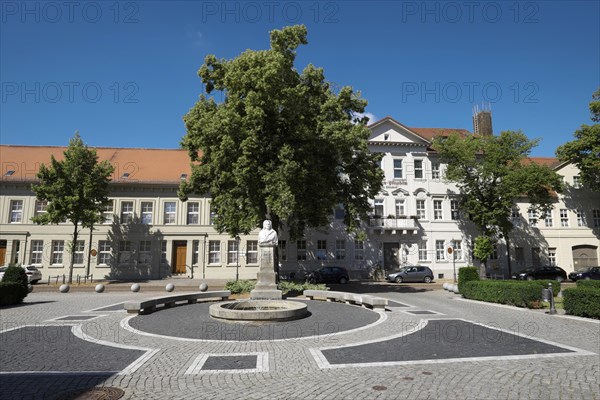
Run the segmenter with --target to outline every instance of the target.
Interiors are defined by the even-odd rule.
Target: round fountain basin
[[[301,302],[281,300],[242,300],[238,301],[231,301],[214,304],[209,307],[209,313],[212,317],[229,320],[250,321],[280,321],[297,319],[305,317],[308,313],[307,308],[307,304]]]

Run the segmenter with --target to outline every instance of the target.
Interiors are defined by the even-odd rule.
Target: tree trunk
[[[71,246],[70,257],[69,273],[68,282],[70,284],[72,284],[72,280],[74,263],[74,257],[78,235],[78,231],[77,222],[74,223],[73,241]]]
[[[512,269],[510,251],[510,241],[508,236],[506,235],[505,235],[507,250],[507,260],[508,274],[508,278],[509,280],[512,276]]]

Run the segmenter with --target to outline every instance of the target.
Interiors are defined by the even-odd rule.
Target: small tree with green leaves
[[[562,161],[570,162],[576,165],[580,171],[581,182],[593,191],[600,191],[600,123],[597,123],[593,125],[582,125],[574,134],[575,140],[566,143],[558,148],[556,152],[557,157]],[[600,122],[600,90],[599,88],[593,95],[593,99],[589,106],[592,121]]]
[[[113,168],[108,161],[98,162],[96,151],[87,147],[77,132],[64,152],[64,159],[59,161],[53,155],[49,166],[42,164],[37,175],[39,182],[33,185],[32,189],[38,200],[48,202],[46,212],[31,218],[36,224],[56,224],[69,220],[73,225],[73,240],[69,247],[70,253],[69,278],[67,282],[72,283],[74,256],[79,230],[83,228],[92,228],[94,224],[102,221],[101,213],[108,202],[109,183]]]
[[[533,147],[537,145],[538,140],[529,140],[522,132],[504,131],[497,136],[491,135],[472,135],[465,137],[453,133],[447,138],[438,137],[433,141],[442,161],[448,164],[444,178],[457,184],[460,198],[459,207],[480,232],[480,239],[476,239],[477,258],[481,260],[480,276],[485,278],[486,272],[485,262],[491,253],[491,238],[503,236],[507,241],[512,230],[511,211],[516,201],[525,196],[530,204],[529,209],[543,215],[551,210],[553,203],[552,191],[560,191],[562,187],[561,177],[546,165],[542,165],[529,161],[528,157]]]

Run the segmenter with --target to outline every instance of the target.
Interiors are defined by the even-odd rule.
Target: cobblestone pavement
[[[138,331],[129,323],[136,318],[120,310],[118,304],[130,299],[149,297],[156,294],[119,291],[58,293],[33,291],[22,306],[0,308],[0,398],[64,398],[73,390],[102,386],[120,388],[125,392],[124,398],[142,399],[187,398],[233,399],[363,399],[367,398],[450,399],[600,399],[600,322],[464,300],[457,295],[440,290],[420,290],[400,291],[390,285],[374,285],[368,288],[369,294],[385,297],[407,307],[392,307],[392,311],[378,314],[375,322],[367,318],[360,329],[320,332],[304,337],[254,341],[194,339],[194,335],[178,338]],[[390,352],[410,352],[405,361],[382,363],[390,357],[381,347],[348,364],[343,352],[346,347],[382,342],[391,338],[406,347],[390,346]],[[181,312],[200,308],[186,305],[176,308],[178,317],[166,321],[173,330],[182,325]],[[485,327],[483,336],[470,334],[469,326]],[[531,339],[537,344],[537,355],[526,351]],[[96,370],[89,365],[95,358],[103,368]],[[336,309],[324,307],[320,312],[336,314]],[[342,349],[334,359],[332,349]]]

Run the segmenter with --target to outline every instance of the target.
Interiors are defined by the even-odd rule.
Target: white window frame
[[[418,242],[418,257],[419,261],[429,261],[428,242],[427,240],[423,240]]]
[[[574,176],[573,177],[573,188],[576,189],[580,189],[582,186],[581,181],[581,177],[578,175]]]
[[[393,161],[393,178],[396,179],[402,179],[404,178],[403,171],[403,160],[398,158],[394,158]]]
[[[217,240],[210,240],[209,243],[209,264],[220,264],[221,260],[221,242]]]
[[[379,216],[383,218],[385,214],[384,215],[385,210],[384,205],[384,200],[382,199],[375,199],[374,202],[374,215]],[[380,212],[381,210],[381,213],[378,212],[378,208]]]
[[[154,206],[153,202],[149,201],[145,201],[141,202],[141,223],[151,225],[153,222]]]
[[[19,200],[15,199],[16,200],[10,200],[10,206],[9,223],[22,223],[23,217],[23,200]]]
[[[406,216],[406,209],[405,205],[406,205],[405,199],[396,199],[395,201],[395,205],[396,217],[405,216]]]
[[[307,250],[307,241],[304,239],[299,239],[301,240],[297,240],[297,260],[300,261],[305,261],[308,259]]]
[[[114,200],[109,200],[105,206],[102,212],[103,221],[101,222],[104,224],[111,224],[113,223],[114,215]]]
[[[594,227],[600,227],[600,209],[593,209],[592,211],[593,219],[593,223]]]
[[[232,265],[237,265],[238,263],[239,257],[238,259],[239,251],[239,241],[237,240],[229,240],[228,242],[227,263],[227,264]]]
[[[456,261],[462,261],[463,259],[463,252],[462,241],[458,240],[456,240],[452,242],[453,250],[453,259]]]
[[[177,220],[176,216],[177,210],[177,202],[173,201],[165,201],[163,205],[163,209],[164,213],[163,218],[163,224],[167,225],[171,225],[176,224],[176,220]],[[174,207],[171,211],[170,207],[172,206]]]
[[[537,212],[536,210],[530,209],[528,211],[528,221],[530,225],[530,226],[535,227],[537,226],[538,217]]]
[[[445,248],[445,244],[444,240],[436,240],[435,244],[436,252],[436,261],[445,261],[445,253],[446,249]]]
[[[319,239],[318,241],[317,239],[316,250],[316,259],[319,260],[324,261],[328,259],[327,248],[327,240],[323,239]]]
[[[64,240],[53,240],[52,242],[52,246],[51,265],[62,265],[64,260]]]
[[[32,240],[31,242],[31,246],[30,263],[36,265],[41,265],[43,261],[44,240]]]
[[[246,263],[249,264],[258,264],[258,241],[254,240],[248,240],[246,243]],[[281,260],[281,255],[280,258]]]
[[[432,179],[436,180],[440,179],[441,175],[440,163],[436,162],[432,162]]]
[[[360,240],[354,240],[354,259],[357,260],[364,260],[364,241]]]
[[[551,210],[545,214],[545,227],[553,227],[553,210]]]
[[[426,208],[426,201],[422,199],[417,199],[416,202],[416,216],[420,219],[426,220],[427,219]]]
[[[422,159],[415,159],[414,162],[414,178],[417,179],[424,179],[424,160]]]
[[[577,220],[577,225],[578,227],[582,227],[586,226],[586,221],[585,212],[582,210],[576,210]]]
[[[120,222],[123,224],[131,223],[133,221],[134,217],[134,202],[132,201],[122,201],[121,204],[121,218]]]
[[[200,223],[200,206],[199,202],[188,202],[187,205],[187,219],[186,221],[188,225],[196,225]]]
[[[74,245],[75,247],[73,256],[74,258],[73,263],[76,265],[83,265],[85,261],[84,252],[85,254],[85,240],[77,240],[77,241]]]
[[[152,245],[150,240],[144,240],[139,242],[139,246],[138,259],[140,264],[142,264],[146,265],[151,264],[151,249]]]
[[[459,202],[458,200],[452,200],[450,201],[451,211],[451,219],[454,220],[458,220],[460,219]]]
[[[38,216],[42,214],[46,214],[47,212],[48,201],[46,200],[37,200],[36,198],[34,208],[34,216]]]
[[[549,264],[550,266],[554,266],[558,265],[556,263],[557,260],[556,255],[556,248],[549,248],[548,251],[548,258]]]
[[[560,209],[559,213],[560,217],[560,223],[561,227],[569,227],[568,209]]]
[[[443,201],[438,199],[434,200],[433,199],[433,204],[434,220],[443,220]]]
[[[101,240],[99,241],[98,250],[97,261],[98,265],[110,265],[111,258],[111,254],[112,250],[109,241]]]
[[[336,260],[345,260],[346,252],[346,240],[342,239],[336,239],[335,244],[335,256]]]

